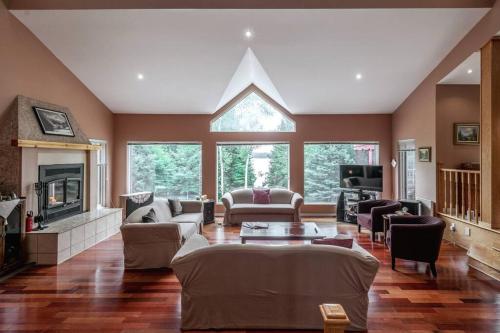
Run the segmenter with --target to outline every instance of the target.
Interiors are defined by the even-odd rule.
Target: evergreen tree
[[[354,146],[350,144],[306,144],[304,150],[305,167],[304,172],[304,181],[305,199],[309,202],[335,202],[336,196],[336,190],[339,186],[340,182],[339,177],[339,164],[356,164]]]
[[[279,187],[288,188],[289,170],[289,158],[288,145],[282,144],[277,144],[273,146],[270,158],[270,166],[269,171],[266,176],[266,179],[264,185],[266,187]]]

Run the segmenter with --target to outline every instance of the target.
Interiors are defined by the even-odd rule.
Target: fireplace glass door
[[[64,205],[65,201],[64,195],[65,189],[65,180],[63,179],[60,179],[49,182],[47,185],[47,208],[53,208]]]
[[[68,178],[67,182],[66,203],[69,204],[76,202],[80,200],[80,179],[70,178]]]

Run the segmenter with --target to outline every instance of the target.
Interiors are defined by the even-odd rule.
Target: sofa
[[[390,229],[388,233],[386,241],[391,253],[392,267],[394,271],[397,258],[422,262],[429,263],[430,270],[433,276],[437,278],[437,272],[435,264],[438,258],[444,231],[446,223],[437,217],[427,216],[390,216]]]
[[[124,246],[124,260],[126,269],[144,269],[170,267],[171,260],[187,239],[196,234],[201,234],[203,225],[202,201],[181,201],[183,214],[173,217],[167,200],[155,200],[147,205],[139,207],[128,215],[121,226],[121,230]],[[142,217],[148,213],[152,207],[160,221],[155,223],[142,223]]]
[[[300,222],[300,208],[303,203],[303,198],[300,194],[284,189],[274,189],[270,189],[270,204],[253,204],[253,189],[238,189],[227,193],[223,195],[222,200],[225,208],[224,221],[224,225],[237,224],[244,222],[258,221],[267,222],[277,221],[282,222]]]
[[[383,217],[384,214],[391,214],[401,209],[401,205],[398,201],[386,200],[367,200],[358,202],[358,211],[357,216],[358,228],[358,232],[361,232],[361,226],[371,231],[372,241],[375,241],[375,236],[377,232],[384,232]]]
[[[324,303],[340,303],[344,308],[351,322],[349,330],[366,330],[368,305],[369,301],[368,292],[379,267],[378,260],[354,242],[352,249],[329,245],[316,245],[308,244],[275,246],[252,244],[227,244],[209,245],[207,240],[199,235],[193,235],[173,258],[171,265],[182,286],[181,301],[181,329],[186,330],[194,330],[305,329],[323,329],[323,324],[318,305]]]

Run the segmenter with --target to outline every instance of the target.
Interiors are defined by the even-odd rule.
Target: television
[[[383,166],[377,165],[340,165],[339,171],[340,175],[340,188],[364,191],[383,192]]]

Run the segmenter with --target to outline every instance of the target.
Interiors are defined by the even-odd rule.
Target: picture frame
[[[454,123],[454,145],[480,145],[480,123]]]
[[[418,161],[421,162],[431,162],[432,158],[432,147],[419,147],[418,150]]]
[[[66,113],[62,111],[51,110],[34,106],[33,109],[36,115],[41,128],[44,134],[48,135],[52,135],[74,137],[75,135],[68,117]]]

